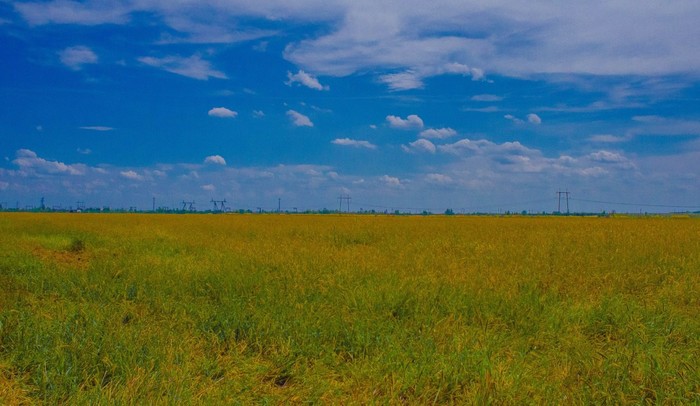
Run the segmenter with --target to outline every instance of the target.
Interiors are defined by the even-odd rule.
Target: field
[[[700,403],[700,220],[689,218],[634,218],[397,216],[66,214],[0,213],[0,404],[173,404],[328,403],[332,404],[409,403],[581,404],[586,403]]]

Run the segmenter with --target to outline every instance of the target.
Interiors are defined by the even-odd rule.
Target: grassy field
[[[103,404],[396,403],[504,403],[508,404],[653,403],[700,403],[700,220],[687,218],[551,218],[430,216],[426,217],[247,215],[44,214],[0,213],[0,404]]]

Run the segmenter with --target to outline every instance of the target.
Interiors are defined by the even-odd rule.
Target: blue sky
[[[339,194],[352,196],[351,209],[458,211],[551,211],[557,208],[557,190],[571,191],[571,210],[668,211],[700,208],[700,4],[696,1],[592,1],[588,2],[436,1],[216,1],[116,0],[0,1],[0,202],[5,207],[37,205],[42,196],[49,207],[98,206],[151,208],[154,196],[158,206],[173,207],[192,200],[200,210],[212,208],[211,200],[226,200],[230,208],[275,209],[281,198],[283,210],[337,208]]]

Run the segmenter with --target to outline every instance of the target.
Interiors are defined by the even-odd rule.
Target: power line
[[[576,199],[572,198],[571,200],[590,203],[605,204],[628,206],[648,207],[665,208],[692,209],[700,209],[700,206],[692,206],[676,205],[654,204],[637,203],[621,202],[615,202],[594,200],[584,199]]]

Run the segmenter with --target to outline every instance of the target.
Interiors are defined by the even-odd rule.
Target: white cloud
[[[529,123],[535,124],[538,125],[542,123],[542,121],[540,117],[537,114],[531,113],[527,115],[527,119]]]
[[[457,155],[462,155],[466,154],[471,155],[475,154],[495,156],[511,155],[532,156],[537,156],[542,155],[540,151],[528,148],[517,141],[511,142],[506,142],[499,144],[484,139],[478,140],[471,140],[466,138],[451,144],[439,145],[438,150],[442,152]]]
[[[627,141],[630,139],[626,137],[618,136],[608,134],[597,134],[589,137],[588,140],[592,142],[601,143],[617,143]]]
[[[100,1],[94,2],[82,2],[66,0],[57,0],[59,1],[39,2],[21,2],[14,5],[15,9],[32,25],[39,25],[51,23],[66,24],[96,25],[109,23],[120,24],[129,21],[128,13],[132,11],[121,2],[104,2]]]
[[[436,153],[436,146],[431,142],[426,139],[419,139],[406,146],[402,146],[403,150],[407,152],[421,152]]]
[[[221,118],[234,118],[239,114],[236,112],[224,107],[216,107],[209,110],[208,113],[209,116]]]
[[[91,149],[87,148],[86,149],[78,148],[77,147],[77,152],[84,155],[90,155],[92,153]]]
[[[89,48],[85,46],[73,46],[65,49],[59,52],[60,61],[66,66],[73,70],[78,70],[82,69],[83,65],[90,64],[96,64],[98,61],[98,56]]]
[[[553,7],[549,2],[473,1],[441,2],[438,8],[430,2],[368,1],[332,2],[317,0],[294,2],[280,0],[258,1],[215,1],[204,6],[192,1],[111,1],[37,0],[15,3],[14,8],[29,24],[127,24],[138,14],[156,15],[168,28],[186,40],[202,43],[226,43],[275,35],[272,31],[252,29],[240,21],[248,18],[323,26],[317,33],[289,44],[283,54],[289,61],[306,70],[325,75],[344,76],[359,72],[392,70],[398,72],[413,70],[420,73],[420,78],[438,74],[467,74],[467,66],[473,79],[480,79],[479,69],[519,77],[540,73],[577,73],[595,75],[665,75],[700,71],[700,56],[696,51],[696,38],[700,37],[700,28],[697,24],[700,6],[696,1],[680,1],[666,4],[661,8],[653,0],[581,3],[570,7]]]
[[[572,8],[554,8],[546,2],[513,3],[501,0],[487,3],[472,1],[443,3],[438,9],[429,3],[411,3],[410,7],[395,2],[354,2],[337,4],[337,23],[327,34],[293,43],[285,51],[286,58],[300,66],[330,75],[342,76],[378,67],[400,70],[431,69],[438,72],[447,63],[476,64],[487,71],[516,76],[544,73],[576,73],[601,75],[620,74],[654,75],[692,72],[700,70],[700,59],[692,45],[700,33],[697,22],[700,6],[693,2],[683,2],[665,6],[662,13],[652,1],[605,3],[584,3]],[[490,34],[486,36],[473,36],[474,29]]]
[[[390,176],[388,175],[384,175],[378,178],[378,180],[382,183],[388,186],[393,187],[401,187],[403,186],[401,181],[399,178]]]
[[[423,128],[424,124],[422,119],[416,115],[409,115],[405,120],[400,117],[391,115],[386,116],[386,120],[392,128],[403,129],[419,129]]]
[[[178,56],[169,56],[161,58],[151,57],[141,57],[137,60],[144,64],[154,67],[159,68],[172,73],[199,80],[207,80],[210,78],[227,79],[226,73],[213,69],[210,62],[202,59],[200,55],[194,55],[186,58]]]
[[[588,157],[592,160],[597,162],[610,163],[617,163],[626,162],[629,160],[618,153],[613,152],[609,151],[602,150],[589,154]]]
[[[504,118],[508,120],[512,121],[515,123],[521,123],[524,121],[522,120],[517,118],[511,114],[507,114],[503,116],[505,117]]]
[[[444,174],[436,173],[428,173],[425,177],[428,182],[430,183],[442,185],[446,185],[451,184],[455,181],[449,176]]]
[[[256,118],[261,118],[265,117],[265,113],[263,111],[259,110],[254,110],[253,113],[253,117]]]
[[[383,75],[379,77],[379,81],[387,85],[390,90],[396,90],[394,91],[417,89],[423,88],[424,84],[420,75],[413,71],[406,71],[406,72]]]
[[[471,76],[473,80],[481,80],[484,76],[483,70],[475,68],[471,68],[463,64],[453,62],[438,66],[429,66],[415,67],[401,72],[381,75],[378,80],[387,85],[392,91],[398,91],[416,89],[420,89],[424,87],[424,79],[429,77],[447,74],[455,74],[465,76]]]
[[[339,139],[336,139],[331,142],[336,145],[355,147],[359,148],[376,149],[377,146],[367,141],[363,140],[356,140],[348,138],[343,138]]]
[[[294,110],[288,110],[286,114],[295,126],[299,127],[303,127],[305,126],[310,127],[314,126],[313,122],[306,116]]]
[[[329,86],[323,86],[318,80],[318,79],[300,69],[295,75],[288,71],[287,74],[288,81],[284,83],[291,87],[294,83],[298,83],[309,88],[320,91],[325,90],[329,90]]]
[[[21,149],[16,152],[16,159],[12,161],[15,165],[19,166],[21,171],[25,173],[29,172],[36,173],[60,174],[79,175],[84,175],[86,171],[86,166],[81,164],[74,164],[70,165],[57,161],[52,161],[39,157],[34,151],[26,149]]]
[[[218,155],[211,155],[213,156],[208,156],[204,159],[204,163],[207,164],[222,165],[226,166],[226,162],[225,160],[222,156]]]
[[[120,175],[125,178],[131,180],[135,180],[140,181],[144,179],[143,176],[132,170],[128,170],[124,171],[120,171]]]
[[[216,190],[216,187],[212,184],[204,184],[206,185],[202,185],[201,188],[202,190],[211,192]]]
[[[427,129],[419,133],[419,135],[424,138],[438,139],[442,139],[449,138],[456,135],[458,133],[454,129],[450,128],[442,128],[438,129]]]
[[[83,126],[78,128],[85,130],[102,132],[113,131],[114,129],[113,127],[103,126]]]
[[[470,100],[474,101],[485,102],[495,102],[503,100],[503,97],[495,95],[489,94],[481,94],[479,95],[475,95],[470,98]]]
[[[526,116],[527,122],[537,125],[541,124],[542,120],[541,119],[537,114],[531,113]],[[511,114],[505,114],[504,118],[513,122],[517,124],[521,124],[525,123],[525,120],[519,118]]]

